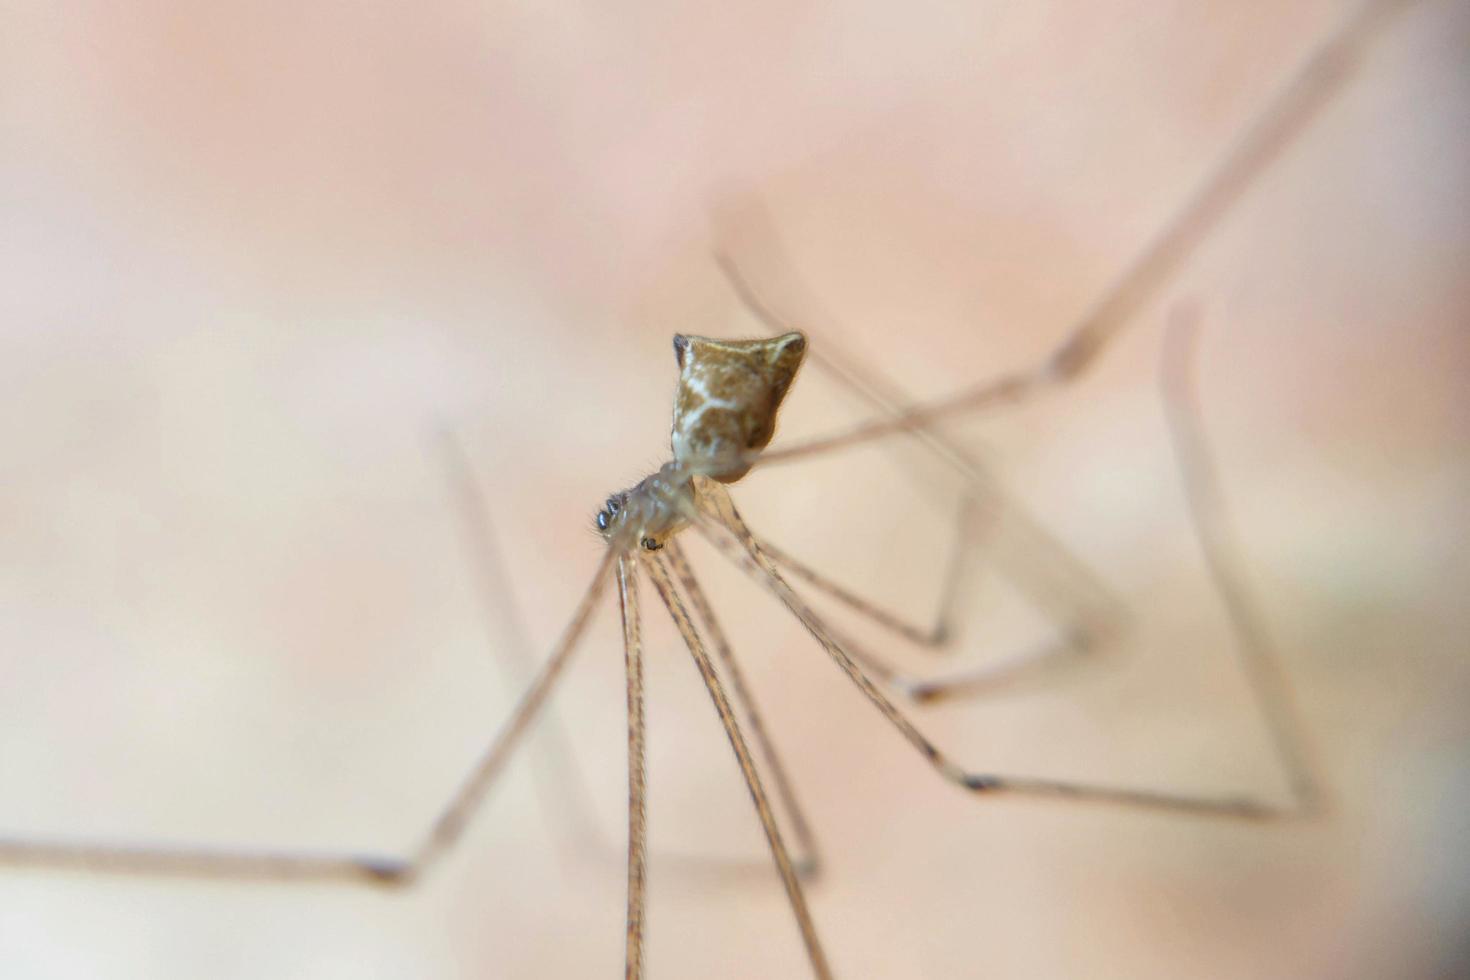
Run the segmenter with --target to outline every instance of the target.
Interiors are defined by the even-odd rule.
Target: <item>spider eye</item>
[[[620,510],[620,501],[614,497],[610,497],[606,500],[605,509],[608,515],[614,515]]]
[[[640,542],[641,546],[647,551],[658,551],[664,546],[652,538],[645,537]]]
[[[608,511],[599,511],[595,517],[595,524],[599,530],[604,531],[608,528],[610,521],[610,517]]]

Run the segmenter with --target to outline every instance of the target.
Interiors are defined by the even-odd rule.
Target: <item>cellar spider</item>
[[[1060,654],[1097,648],[1121,627],[1117,613],[1105,596],[1068,604],[1059,617],[1065,640],[1057,647],[993,670],[934,681],[900,676],[881,657],[838,636],[789,583],[788,575],[826,593],[876,624],[924,643],[945,639],[944,619],[927,631],[898,621],[867,600],[847,592],[751,531],[725,489],[757,466],[799,461],[896,434],[917,437],[969,481],[965,520],[996,501],[997,490],[977,463],[933,427],[940,419],[1026,401],[1081,377],[1146,300],[1153,298],[1262,171],[1344,84],[1355,53],[1382,19],[1383,6],[1372,6],[1325,42],[1249,127],[1214,173],[1080,324],[1040,364],[941,400],[921,404],[886,396],[840,367],[836,376],[884,408],[873,420],[809,442],[769,449],[780,406],[807,352],[808,337],[786,327],[727,258],[722,263],[745,304],[778,335],[736,342],[680,335],[674,342],[680,373],[675,399],[672,460],[636,486],[611,495],[595,520],[607,547],[594,575],[550,655],[495,738],[416,847],[403,856],[245,852],[182,848],[122,847],[17,840],[0,840],[0,861],[115,871],[405,885],[419,878],[452,848],[563,674],[598,602],[614,582],[622,618],[628,701],[629,815],[626,975],[642,976],[646,839],[640,576],[647,576],[698,667],[738,760],[816,977],[833,975],[800,883],[817,866],[812,837],[743,681],[729,643],[679,544],[678,535],[692,528],[761,585],[803,625],[847,677],[942,777],[976,795],[1016,794],[1255,820],[1319,811],[1325,802],[1297,728],[1288,692],[1244,588],[1222,526],[1217,490],[1190,406],[1184,326],[1172,333],[1169,397],[1175,440],[1201,541],[1237,632],[1238,649],[1293,790],[1292,803],[1278,807],[1254,799],[1205,797],[1005,775],[964,767],[934,744],[896,703],[900,695],[923,701],[974,690]],[[797,849],[788,848],[775,806],[785,811]],[[970,533],[962,523],[956,554]]]

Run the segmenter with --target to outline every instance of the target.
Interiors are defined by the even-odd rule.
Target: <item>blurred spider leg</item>
[[[1323,41],[1233,141],[1216,165],[1155,238],[1147,244],[1085,316],[1050,354],[1037,364],[938,401],[908,407],[900,413],[863,422],[847,430],[788,447],[750,454],[765,464],[808,457],[917,428],[938,419],[1021,401],[1038,393],[1068,384],[1087,370],[1101,352],[1174,275],[1268,167],[1292,144],[1345,86],[1365,48],[1394,15],[1409,4],[1403,0],[1375,0],[1365,3]]]
[[[1212,578],[1232,624],[1238,658],[1300,808],[1307,813],[1324,812],[1329,806],[1328,794],[1304,727],[1293,689],[1259,607],[1246,583],[1248,578],[1230,523],[1214,460],[1205,437],[1192,367],[1198,323],[1188,311],[1175,311],[1166,333],[1160,374],[1169,427],[1195,532]]]
[[[702,587],[698,584],[677,540],[671,539],[667,546],[668,561],[723,666],[732,699],[740,710],[745,726],[751,733],[773,783],[775,793],[790,821],[798,851],[794,864],[799,876],[810,879],[819,873],[821,861],[815,839],[774,744],[768,735],[752,695],[733,654],[733,649],[717,620]]]
[[[696,664],[710,694],[738,761],[765,833],[799,928],[815,975],[822,980],[830,980],[831,972],[810,914],[798,876],[788,853],[752,757],[711,660],[681,598],[674,587],[662,558],[650,553],[643,562]]]
[[[628,853],[626,939],[626,980],[641,979],[645,902],[646,864],[646,821],[645,726],[641,635],[635,557],[623,554],[618,557],[617,570],[619,602],[622,619],[627,689],[628,761],[629,796],[628,817]]]
[[[798,578],[841,603],[872,623],[922,648],[937,649],[946,646],[953,630],[952,621],[959,589],[967,566],[966,557],[979,531],[975,526],[973,501],[968,496],[961,504],[952,546],[940,590],[939,607],[932,623],[927,626],[917,625],[889,611],[873,601],[860,596],[765,540],[760,541],[761,549],[777,564]]]
[[[926,422],[906,433],[965,482],[934,624],[927,630],[914,626],[845,588],[764,540],[759,547],[778,565],[883,628],[921,646],[933,647],[947,642],[953,634],[953,616],[964,575],[977,552],[982,552],[1059,626],[1060,636],[1005,659],[937,678],[922,677],[899,670],[862,645],[845,638],[843,644],[851,656],[884,683],[919,701],[990,693],[1043,677],[1085,655],[1103,651],[1126,623],[1125,610],[1081,561],[1006,495],[982,461]],[[814,344],[813,356],[841,382],[880,410],[897,415],[904,400],[895,387],[832,353],[821,359]],[[758,294],[728,253],[719,255],[721,267],[745,306],[770,329],[781,334],[795,328]],[[764,251],[781,253],[779,238],[762,215]]]
[[[946,646],[951,633],[956,601],[970,551],[982,542],[985,531],[992,527],[999,513],[997,503],[976,487],[961,498],[934,621],[927,627],[918,626],[853,593],[765,541],[762,545],[777,563],[877,625],[925,649],[937,650]],[[812,344],[808,358],[830,373],[838,382],[881,411],[893,416],[900,414],[899,404],[912,401],[882,390],[882,385],[841,356],[839,345]],[[715,253],[716,261],[741,304],[772,333],[780,335],[799,329],[812,338],[812,327],[804,321],[799,327],[779,313],[754,287],[732,255],[722,248]],[[740,205],[747,225],[752,214],[760,228],[758,236],[767,260],[789,269],[781,239],[764,208],[747,196]],[[905,432],[952,467],[951,447],[941,434],[925,423]],[[811,302],[804,302],[798,308],[811,309]]]
[[[546,698],[575,649],[610,573],[612,552],[602,562],[556,648],[518,704],[511,717],[437,819],[427,839],[410,858],[368,855],[340,855],[172,846],[139,846],[0,839],[0,863],[113,873],[283,881],[338,881],[361,884],[400,885],[412,882],[454,842]]]
[[[533,666],[528,655],[531,645],[513,593],[512,580],[496,537],[487,498],[463,446],[453,429],[445,425],[437,431],[437,447],[442,454],[446,478],[464,527],[463,542],[478,580],[480,597],[489,630],[498,631],[503,641],[494,645],[498,663],[507,682],[523,687]],[[600,840],[585,782],[551,707],[531,748],[538,757],[534,768],[541,807],[550,819],[562,823],[568,839],[586,843]]]
[[[703,535],[755,580],[774,594],[796,617],[875,706],[943,777],[973,792],[1004,793],[1237,818],[1262,819],[1283,816],[1288,812],[1274,805],[1243,797],[1207,797],[1017,776],[1007,776],[969,771],[950,759],[887,698],[835,638],[820,619],[805,605],[762,552],[721,485],[705,478],[696,478],[697,506],[686,512]]]
[[[511,716],[435,821],[428,835],[417,851],[409,871],[416,875],[442,855],[458,838],[540,710],[576,649],[612,571],[614,554],[610,549],[600,561],[592,580],[552,652],[516,706]]]
[[[23,839],[0,839],[0,864],[86,872],[286,882],[304,881],[367,884],[395,884],[401,881],[408,864],[397,857],[257,851],[165,845],[122,845],[61,842]]]
[[[1129,627],[1130,614],[1124,605],[1073,552],[1020,507],[1008,501],[1002,505],[1003,516],[990,537],[987,556],[997,571],[1053,625],[1057,634],[1028,649],[988,664],[918,681],[906,690],[916,700],[927,701],[992,693],[1051,676],[1059,670],[1116,648],[1116,641]],[[1001,495],[998,487],[985,491],[993,498]]]
[[[999,661],[937,677],[923,677],[900,670],[862,644],[833,630],[851,657],[881,681],[919,702],[992,693],[1045,675],[1083,655],[1102,651],[1121,630],[1125,617],[1122,607],[1101,588],[1086,569],[1049,536],[1033,534],[1028,546],[1034,549],[1029,557],[1012,547],[1006,550],[1000,567],[1059,626],[1061,635]],[[962,519],[958,539],[944,589],[944,608],[931,631],[922,631],[801,563],[765,539],[757,539],[758,547],[773,563],[844,604],[873,623],[914,642],[946,642],[952,633],[950,617],[962,576],[960,559],[978,548],[971,525]],[[1035,570],[1026,572],[1021,565],[1039,567],[1047,558],[1071,575],[1053,573],[1045,584]],[[1014,537],[1022,526],[1022,515],[1011,514],[1009,536]]]

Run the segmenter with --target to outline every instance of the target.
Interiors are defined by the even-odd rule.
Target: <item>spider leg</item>
[[[646,805],[645,728],[641,628],[638,600],[636,559],[628,555],[620,555],[617,564],[618,594],[622,617],[627,689],[628,761],[629,796],[628,811],[628,854],[626,944],[626,980],[636,980],[642,976],[642,959],[645,912],[646,854]]]
[[[964,768],[942,751],[884,694],[815,613],[800,598],[761,551],[722,486],[710,480],[698,478],[697,508],[689,511],[698,529],[723,553],[785,605],[880,712],[944,778],[974,793],[1001,793],[1112,804],[1151,809],[1249,819],[1277,818],[1296,813],[1300,807],[1286,808],[1246,797],[1211,797],[1019,776],[1001,775]]]
[[[1064,339],[1041,362],[934,402],[916,405],[804,443],[751,454],[751,461],[767,464],[812,456],[918,428],[935,420],[1022,401],[1044,391],[1064,386],[1083,374],[1136,314],[1168,283],[1258,179],[1308,127],[1345,86],[1370,40],[1407,4],[1401,0],[1370,0],[1353,13],[1306,58],[1299,68],[1246,126],[1160,232],[1141,250]]]
[[[517,604],[513,599],[513,571],[497,541],[491,507],[463,445],[453,429],[446,426],[437,431],[436,448],[443,459],[445,478],[464,529],[462,540],[469,561],[477,577],[488,628],[493,631],[493,647],[506,684],[518,687],[525,684],[534,666],[529,655],[532,646]],[[580,842],[585,850],[603,841],[592,815],[594,811],[585,782],[553,709],[549,708],[530,749],[537,757],[534,769],[540,805],[550,821],[561,823],[567,840]]]
[[[537,715],[578,646],[596,602],[606,584],[614,555],[608,550],[561,637],[507,721],[436,818],[421,844],[407,857],[370,855],[301,853],[202,847],[98,844],[0,838],[0,863],[135,874],[284,881],[334,881],[398,886],[416,880],[456,842]]]
[[[1235,635],[1239,661],[1299,804],[1309,813],[1328,809],[1329,797],[1297,707],[1297,700],[1258,604],[1250,591],[1214,463],[1202,428],[1192,364],[1197,324],[1187,312],[1176,312],[1165,338],[1161,376],[1171,436],[1182,473],[1194,529],[1214,583],[1229,616]]]
[[[774,563],[881,628],[923,648],[938,648],[952,640],[961,585],[974,558],[984,556],[1058,627],[1058,634],[1037,646],[995,662],[933,678],[903,671],[861,643],[845,642],[850,655],[884,683],[918,701],[987,694],[1044,676],[1087,655],[1104,651],[1127,626],[1126,611],[1089,568],[1006,493],[986,464],[927,421],[904,433],[961,479],[963,490],[941,585],[938,611],[930,626],[916,626],[765,541],[758,542]],[[877,408],[896,417],[906,399],[895,386],[844,357],[839,346],[814,344],[811,356],[843,385]],[[728,254],[720,254],[720,265],[743,304],[769,329],[783,333],[794,329],[754,288]],[[754,217],[768,262],[782,253],[778,236],[758,205],[743,208]],[[799,308],[815,308],[811,299],[802,299]],[[931,489],[926,481],[918,480],[921,489]]]
[[[798,874],[805,879],[814,878],[820,871],[821,861],[814,835],[798,801],[792,784],[773,742],[769,736],[726,634],[720,626],[706,595],[695,577],[677,540],[671,540],[666,550],[667,560],[710,642],[728,680],[728,689],[760,753],[778,799],[790,822],[798,853],[794,863]]]
[[[700,672],[724,727],[752,798],[801,933],[814,974],[822,980],[829,980],[831,972],[811,917],[795,867],[790,857],[752,756],[719,677],[682,599],[675,588],[662,558],[656,554],[644,558],[644,564]]]

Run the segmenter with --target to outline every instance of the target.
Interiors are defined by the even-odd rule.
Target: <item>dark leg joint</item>
[[[813,882],[820,877],[821,869],[820,861],[814,857],[806,857],[793,863],[793,869],[798,878],[807,883]]]
[[[1076,377],[1091,362],[1101,345],[1102,337],[1095,334],[1083,331],[1070,338],[1063,347],[1055,352],[1047,364],[1047,370],[1049,374],[1064,381],[1069,381]]]
[[[977,792],[990,791],[1003,788],[1003,783],[998,777],[977,774],[965,776],[964,784],[967,789]]]
[[[362,858],[357,860],[357,867],[371,883],[389,887],[402,887],[412,883],[417,870],[412,863],[400,859],[390,858]]]
[[[1227,801],[1224,808],[1224,812],[1243,819],[1252,820],[1271,820],[1284,815],[1280,809],[1251,799],[1241,798]]]
[[[907,687],[906,692],[912,701],[922,704],[926,704],[939,700],[945,692],[941,687],[931,683],[921,682]],[[930,757],[934,758],[931,752]]]

